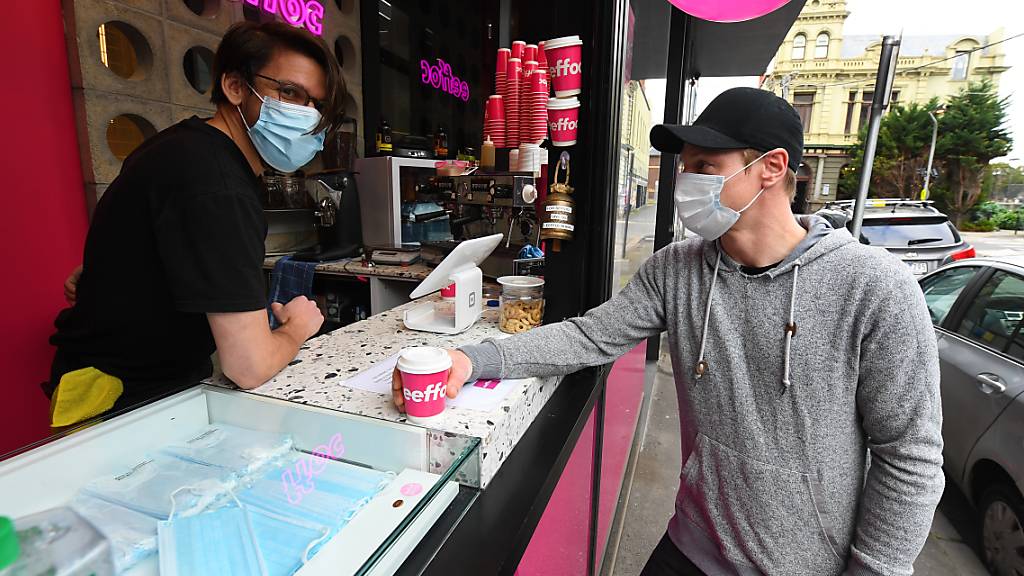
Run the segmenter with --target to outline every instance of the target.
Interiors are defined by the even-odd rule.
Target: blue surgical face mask
[[[251,509],[259,509],[282,517],[296,520],[312,526],[326,527],[333,533],[339,530],[368,502],[394,478],[394,474],[359,467],[346,463],[314,457],[307,454],[298,453],[284,460],[280,467],[273,468],[238,494],[238,498]]]
[[[239,107],[238,109],[254,146],[266,163],[277,170],[288,173],[295,171],[312,160],[316,153],[322,150],[325,138],[325,132],[311,133],[321,120],[321,114],[315,108],[288,103],[269,97],[263,97],[250,85],[250,89],[262,102],[259,118],[253,126],[249,127]]]
[[[739,219],[742,213],[755,203],[764,192],[762,188],[745,207],[738,211],[732,209],[721,204],[721,191],[727,181],[763,158],[767,152],[729,176],[689,173],[685,172],[677,175],[675,190],[675,200],[678,217],[686,228],[696,233],[706,240],[713,241],[725,234]]]
[[[267,571],[258,547],[252,525],[245,508],[240,503],[236,506],[230,506],[188,517],[174,517],[173,510],[169,520],[159,522],[157,528],[158,537],[160,574],[164,576],[267,576]],[[191,487],[185,487],[175,492],[192,491]]]

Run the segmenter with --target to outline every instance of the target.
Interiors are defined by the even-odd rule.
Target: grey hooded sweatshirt
[[[715,244],[692,238],[669,246],[653,255],[618,295],[581,317],[539,328],[521,335],[462,348],[474,365],[473,377],[506,378],[566,374],[586,367],[610,363],[648,337],[667,331],[679,405],[683,467],[669,534],[675,545],[708,574],[831,575],[909,575],[926,538],[944,486],[937,344],[922,293],[907,267],[887,251],[858,244],[845,229],[834,230],[823,218],[811,216],[798,219],[809,233],[791,255],[776,267],[755,277],[747,274]],[[704,362],[703,376],[697,377],[697,366]]]

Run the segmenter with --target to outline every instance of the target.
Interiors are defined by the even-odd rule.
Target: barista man
[[[324,319],[315,304],[303,296],[271,308],[281,325],[273,331],[268,327],[266,290],[262,268],[267,227],[259,197],[258,177],[268,167],[291,173],[311,160],[343,113],[341,102],[346,92],[337,61],[323,41],[304,30],[276,22],[263,24],[239,23],[224,35],[215,57],[212,99],[217,111],[211,119],[189,118],[151,137],[124,161],[121,171],[98,203],[87,238],[82,268],[69,281],[71,307],[59,313],[52,342],[57,348],[49,382],[43,385],[51,399],[52,426],[66,426],[112,409],[118,409],[191,385],[212,374],[211,354],[217,349],[222,372],[243,389],[256,388],[271,378],[293,359],[302,343],[318,331]]]

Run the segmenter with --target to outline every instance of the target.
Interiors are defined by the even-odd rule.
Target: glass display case
[[[292,403],[202,384],[140,408],[84,426],[0,462],[0,515],[17,518],[68,505],[80,512],[83,499],[100,500],[101,508],[128,509],[139,517],[155,542],[157,522],[237,505],[247,510],[257,547],[261,544],[256,514],[273,509],[266,502],[276,500],[283,515],[293,514],[288,505],[320,513],[318,497],[341,493],[340,478],[373,479],[344,514],[344,521],[324,531],[309,560],[294,573],[305,576],[323,574],[393,574],[461,490],[476,491],[479,484],[478,439],[470,438],[441,473],[430,473],[430,440],[427,429]],[[133,575],[159,574],[159,556],[152,550],[137,557],[122,573]],[[209,487],[212,478],[229,486],[213,503],[175,489],[187,485]],[[291,534],[274,532],[274,546]],[[103,518],[91,520],[104,533]],[[123,537],[123,533],[106,535],[113,541]]]

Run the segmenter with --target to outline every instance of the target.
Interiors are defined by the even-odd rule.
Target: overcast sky
[[[1003,25],[1006,38],[1024,31],[1024,0],[848,0],[847,7],[851,13],[844,27],[844,34],[858,35],[867,34],[924,35],[968,34],[987,35]],[[1005,63],[1012,68],[1000,78],[1000,95],[1010,97],[1009,125],[1015,141],[1014,148],[1009,157],[1014,165],[1024,165],[1024,36],[999,45],[1006,55]],[[698,92],[698,111],[723,90],[733,86],[756,86],[757,78],[705,78],[700,81]],[[659,123],[663,119],[664,81],[649,81],[647,92],[652,108],[652,122]]]

